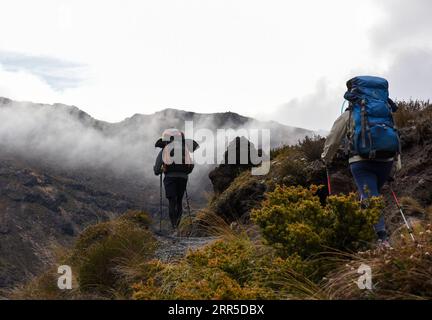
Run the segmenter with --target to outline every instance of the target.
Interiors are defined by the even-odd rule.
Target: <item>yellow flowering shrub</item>
[[[253,242],[244,235],[234,239],[226,240],[219,240],[199,250],[189,252],[187,256],[176,263],[168,263],[162,266],[161,270],[148,279],[144,279],[133,286],[133,298],[138,299],[279,299],[287,298],[295,292],[298,297],[299,285],[301,276],[299,271],[304,269],[303,261],[295,257],[284,259],[276,255],[273,249]]]
[[[261,208],[254,210],[251,215],[252,220],[260,226],[263,235],[267,242],[276,248],[281,256],[286,257],[296,254],[304,259],[330,248],[350,251],[358,249],[364,244],[374,239],[373,224],[377,222],[382,208],[382,202],[380,198],[371,198],[367,204],[359,202],[356,194],[330,196],[325,204],[321,203],[319,198],[316,194],[320,187],[314,186],[308,188],[289,186],[277,186],[274,191],[267,193],[266,199],[262,204]]]

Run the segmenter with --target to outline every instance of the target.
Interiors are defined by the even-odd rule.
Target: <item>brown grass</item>
[[[413,242],[403,227],[391,236],[392,249],[377,249],[351,254],[343,253],[334,258],[340,266],[329,274],[323,284],[324,292],[331,299],[432,299],[432,261],[431,257],[432,245],[431,225],[425,225],[417,225],[415,235],[417,243]],[[359,277],[358,268],[363,264],[370,266],[372,273],[373,290],[360,290],[356,284]]]
[[[412,100],[408,101],[397,101],[398,111],[394,115],[395,122],[398,128],[402,128],[411,126],[423,121],[428,121],[432,120],[432,105],[429,101]]]

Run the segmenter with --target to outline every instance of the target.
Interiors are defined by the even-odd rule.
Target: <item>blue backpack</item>
[[[401,152],[400,145],[399,134],[395,126],[392,113],[397,110],[396,104],[389,99],[388,84],[387,80],[378,77],[366,76],[362,76],[351,79],[347,83],[348,90],[345,94],[344,98],[350,102],[350,117],[348,133],[349,146],[351,155],[358,155],[364,158],[373,159],[383,159],[393,157]],[[353,122],[355,128],[350,128]]]

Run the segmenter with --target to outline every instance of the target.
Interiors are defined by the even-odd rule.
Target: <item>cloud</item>
[[[330,127],[334,120],[340,113],[340,109],[343,102],[343,95],[345,91],[344,86],[345,83],[341,81],[339,85],[334,86],[330,85],[328,79],[322,78],[317,83],[314,91],[302,97],[293,99],[284,104],[280,105],[270,117],[277,119],[279,122],[290,125],[299,127],[303,127],[307,124],[309,128],[313,128],[315,131],[321,129],[326,130]],[[267,115],[261,115],[264,117]]]
[[[431,35],[432,31],[432,19],[429,18],[432,11],[432,2],[429,0],[415,0],[411,1],[399,0],[385,0],[377,2],[377,6],[382,10],[384,16],[380,23],[371,29],[370,35],[372,43],[375,49],[379,51],[386,50],[390,50],[389,54],[395,49],[397,54],[401,49],[424,48],[428,48],[432,49]]]
[[[369,48],[363,59],[358,59],[358,56],[352,56],[351,67],[344,69],[340,69],[337,75],[323,77],[315,82],[315,89],[305,95],[300,95],[278,107],[271,113],[259,116],[270,117],[289,125],[305,126],[316,129],[328,129],[339,114],[346,81],[351,78],[358,75],[373,75],[385,77],[389,80],[391,97],[399,99],[421,99],[426,100],[432,98],[432,37],[432,20],[429,15],[432,10],[432,2],[428,0],[405,1],[401,0],[384,0],[368,7],[371,15],[378,14],[373,12],[377,10],[381,12],[365,34],[366,38],[349,37],[355,42],[347,42],[345,55],[349,56],[360,48]],[[330,67],[338,65],[330,63]]]
[[[426,62],[431,43],[432,23],[428,16],[431,11],[431,2],[427,0],[339,1],[273,1],[265,6],[258,0],[221,1],[193,0],[183,3],[176,1],[152,2],[139,1],[111,2],[65,1],[41,0],[36,3],[19,0],[0,5],[4,14],[0,22],[0,50],[15,54],[3,64],[3,78],[26,77],[24,87],[18,81],[0,82],[0,95],[8,96],[11,91],[14,99],[47,102],[58,102],[82,106],[94,117],[108,121],[119,121],[133,113],[150,113],[168,107],[205,112],[232,111],[251,116],[260,116],[293,125],[310,128],[328,127],[331,118],[337,115],[346,80],[355,75],[364,74],[382,75],[389,78],[393,95],[402,98],[427,95],[426,89],[414,90],[431,80],[424,71],[420,79],[416,79],[410,69],[421,71],[419,60]],[[312,116],[299,114],[306,110],[313,112]],[[320,81],[325,78],[327,83],[323,86]]]
[[[19,70],[11,71],[5,70],[1,63],[0,66],[0,96],[21,100],[31,100],[37,102],[41,102],[52,103],[60,100],[56,100],[61,97],[48,83],[39,77],[25,70]]]
[[[338,1],[324,2],[319,0],[295,1],[276,0],[264,5],[260,0],[219,1],[205,0],[148,2],[144,1],[78,1],[41,0],[36,3],[19,0],[1,6],[4,13],[0,23],[0,49],[33,57],[42,56],[89,66],[90,78],[76,87],[70,88],[69,74],[57,87],[51,83],[59,77],[54,73],[27,68],[25,72],[35,74],[55,88],[62,87],[62,94],[57,101],[86,107],[86,111],[95,117],[109,121],[118,121],[133,113],[150,113],[167,107],[180,108],[202,112],[232,111],[251,116],[260,111],[270,109],[309,92],[319,77],[329,77],[349,68],[352,59],[360,62],[368,48],[361,46],[349,55],[344,53],[346,39],[350,36],[361,37],[365,27],[365,22],[357,23],[366,10],[368,1]],[[15,96],[19,101],[29,94],[22,92],[22,96]],[[356,11],[351,10],[352,2],[356,4]],[[7,88],[18,93],[18,88]],[[7,71],[16,70],[2,66]],[[301,126],[311,126],[306,122]],[[350,28],[342,27],[349,24]]]
[[[394,0],[384,0],[378,4],[384,14],[383,19],[370,30],[370,36],[372,48],[376,57],[385,61],[386,67],[383,75],[389,80],[391,96],[401,99],[422,99],[426,100],[432,98],[432,50],[432,21],[429,16],[432,11],[432,2],[428,0],[416,0],[412,1]]]
[[[432,98],[432,50],[421,49],[419,48],[399,52],[395,60],[389,69],[387,76],[390,81],[390,92],[393,97],[400,99],[414,99],[428,100]]]
[[[85,79],[85,66],[75,63],[45,56],[35,56],[14,52],[0,51],[0,63],[5,71],[14,72],[24,72],[29,73],[38,77],[44,81],[55,90],[63,90],[63,89],[76,87]]]

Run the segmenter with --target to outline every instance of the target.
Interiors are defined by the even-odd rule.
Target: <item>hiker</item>
[[[350,169],[362,200],[374,196],[379,196],[381,189],[390,177],[395,158],[398,158],[398,169],[400,169],[400,145],[399,136],[394,124],[392,113],[397,111],[397,106],[388,96],[388,80],[376,77],[365,76],[351,79],[347,83],[348,90],[345,94],[344,98],[349,101],[349,106],[335,122],[326,140],[323,153],[321,157],[326,166],[329,166],[344,139],[345,139],[345,152],[349,157]],[[383,213],[374,227],[379,243],[388,246],[388,238]]]
[[[188,176],[192,171],[194,167],[187,144],[186,144],[183,132],[176,129],[168,129],[163,132],[162,137],[157,141],[155,146],[161,148],[156,160],[154,167],[154,171],[155,175],[160,175],[164,174],[163,182],[165,190],[165,195],[169,202],[169,216],[173,230],[176,231],[181,220],[183,209],[183,197],[186,190],[188,180]]]

